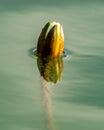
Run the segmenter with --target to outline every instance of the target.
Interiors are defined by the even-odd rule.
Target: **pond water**
[[[62,1],[46,1],[42,2],[38,0],[38,1],[29,0],[20,2],[20,0],[16,1],[8,0],[9,1],[3,0],[5,1],[0,1],[0,130],[54,130],[51,128],[46,128],[49,122],[53,123],[56,130],[104,130],[104,3],[100,0],[97,3],[97,0],[86,1],[72,1],[68,0]],[[65,48],[71,51],[71,53],[69,57],[63,59],[64,68],[62,74],[61,80],[56,84],[50,84],[43,80],[39,72],[37,65],[37,57],[34,58],[31,52],[33,48],[37,45],[37,40],[39,35],[42,28],[48,21],[54,21],[59,22],[63,25],[65,36]],[[50,111],[50,122],[46,119],[47,117],[44,113],[49,111],[44,111],[43,99],[42,94],[42,89],[41,87],[45,84],[51,92],[48,95],[48,99],[49,103],[46,109]]]

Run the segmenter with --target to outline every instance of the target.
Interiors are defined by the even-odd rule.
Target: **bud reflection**
[[[61,78],[63,67],[63,61],[62,57],[54,58],[48,59],[50,58],[43,58],[39,57],[38,56],[37,61],[38,68],[42,77],[48,82],[50,82],[57,83]]]

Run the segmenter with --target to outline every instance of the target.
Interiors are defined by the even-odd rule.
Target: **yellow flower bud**
[[[64,47],[64,35],[62,25],[61,27],[60,23],[54,22],[48,22],[42,30],[42,31],[39,37],[37,47],[37,55],[41,57],[52,57],[50,58],[58,57],[62,56]]]

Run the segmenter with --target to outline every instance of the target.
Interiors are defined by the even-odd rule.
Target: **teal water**
[[[62,73],[62,77],[60,82],[56,84],[48,86],[51,90],[50,99],[51,104],[49,108],[52,109],[52,113],[53,121],[57,130],[100,130],[104,130],[104,62],[104,7],[104,3],[101,1],[97,2],[96,0],[90,1],[68,1],[60,2],[50,1],[45,1],[41,3],[41,1],[13,1],[11,0],[7,1],[3,0],[5,1],[0,1],[0,130],[46,130],[46,126],[47,122],[45,120],[41,89],[41,83],[40,74],[37,66],[37,62],[36,58],[33,58],[30,52],[31,48],[36,46],[38,37],[41,30],[47,21],[56,21],[60,22],[63,26],[65,35],[65,47],[71,52],[70,57],[67,57],[67,59],[63,59],[64,65],[64,69]]]

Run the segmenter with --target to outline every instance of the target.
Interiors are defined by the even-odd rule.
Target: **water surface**
[[[18,1],[13,2],[12,0],[8,1],[1,1],[0,8],[0,129],[5,130],[45,130],[46,124],[44,117],[44,114],[42,102],[40,76],[39,71],[37,67],[37,60],[33,58],[30,54],[30,49],[36,46],[38,37],[41,30],[47,21],[56,21],[60,22],[63,26],[65,34],[65,48],[71,51],[71,58],[63,59],[64,63],[64,69],[62,75],[61,81],[54,85],[50,85],[51,93],[50,97],[53,114],[53,119],[57,130],[77,130],[75,129],[84,130],[103,130],[104,128],[104,63],[104,23],[104,3],[100,1],[89,1],[85,2],[79,1],[75,1],[53,2],[41,2],[28,1],[24,2]]]

